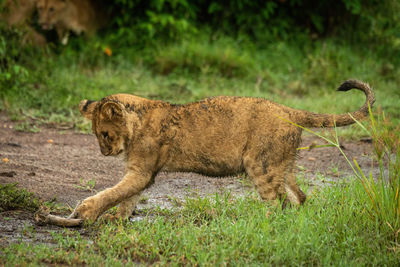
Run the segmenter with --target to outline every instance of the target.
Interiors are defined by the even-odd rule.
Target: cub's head
[[[92,129],[98,140],[102,154],[106,156],[115,156],[120,154],[126,150],[127,143],[130,138],[130,136],[127,124],[127,112],[123,104],[114,100],[104,99],[100,101],[96,101],[84,100],[80,102],[79,108],[82,115],[86,118],[92,120]]]
[[[41,26],[43,30],[49,30],[53,29],[56,23],[60,21],[63,17],[64,13],[66,10],[69,3],[69,0],[37,0],[36,7],[37,7],[38,15],[38,22]]]

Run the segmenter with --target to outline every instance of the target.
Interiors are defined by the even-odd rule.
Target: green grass
[[[39,202],[37,198],[30,192],[24,189],[17,187],[17,183],[13,183],[15,184],[10,184],[0,185],[0,212],[10,210],[25,209],[23,210],[36,211],[39,207]]]
[[[375,118],[371,113],[371,124],[369,129],[364,128],[373,139],[374,150],[379,166],[379,180],[385,182],[377,183],[372,175],[369,175],[362,172],[360,167],[355,160],[354,163],[361,177],[361,181],[369,198],[369,202],[371,207],[369,211],[372,218],[374,218],[386,227],[395,233],[395,239],[397,240],[400,227],[400,197],[399,193],[400,189],[400,136],[399,125],[395,126],[387,119],[384,113]]]
[[[355,45],[334,39],[281,41],[276,40],[263,44],[255,44],[227,37],[209,38],[201,36],[194,39],[142,49],[131,47],[112,47],[112,56],[105,55],[103,50],[107,43],[107,39],[93,39],[86,42],[72,41],[69,46],[45,53],[33,52],[16,56],[18,51],[13,52],[14,57],[19,59],[8,71],[0,74],[0,110],[5,110],[12,119],[19,120],[18,130],[37,131],[46,123],[69,125],[77,130],[90,131],[90,124],[79,115],[78,104],[81,99],[100,99],[106,95],[122,92],[179,103],[189,102],[216,95],[233,95],[263,97],[296,108],[325,113],[339,113],[353,111],[362,105],[365,97],[357,91],[344,93],[334,91],[343,80],[357,78],[370,83],[374,87],[377,100],[375,105],[392,118],[393,126],[380,125],[372,131],[374,140],[399,140],[389,134],[397,131],[400,118],[400,76],[399,59],[385,49],[365,44]],[[175,265],[326,265],[345,266],[380,265],[397,265],[400,260],[398,234],[399,220],[399,164],[398,147],[392,147],[386,154],[396,151],[392,165],[393,183],[385,183],[384,172],[373,180],[356,180],[327,187],[313,194],[303,207],[283,210],[265,204],[252,196],[235,199],[226,194],[204,199],[189,199],[175,211],[150,210],[146,220],[95,225],[88,227],[89,236],[82,237],[75,230],[66,230],[61,234],[54,234],[55,248],[44,245],[33,245],[22,242],[0,249],[0,265],[12,266],[29,264],[108,265],[120,266],[132,263]],[[0,203],[9,205],[0,208],[7,210],[14,204],[16,208],[27,207],[37,208],[38,204],[31,194],[12,185],[0,186]],[[356,125],[337,132],[342,137],[372,136]],[[381,161],[381,167],[386,169],[385,161]]]
[[[52,237],[56,243],[56,247],[18,243],[5,248],[0,256],[0,261],[8,266],[31,264],[69,264],[108,265],[119,266],[135,263],[170,265],[199,265],[204,266],[227,265],[241,266],[248,265],[330,265],[339,266],[388,265],[394,266],[399,262],[398,245],[390,232],[385,232],[378,223],[370,218],[365,205],[366,195],[361,183],[356,181],[349,183],[341,183],[318,191],[311,196],[303,207],[283,210],[267,205],[254,197],[232,198],[228,193],[210,198],[187,199],[181,210],[169,211],[152,210],[143,221],[100,224],[89,227],[89,237],[84,237],[72,230],[66,230],[61,234],[56,234]]]
[[[80,117],[77,107],[81,99],[99,99],[110,94],[122,92],[179,103],[189,102],[216,95],[232,95],[264,97],[295,108],[327,113],[339,113],[352,111],[361,106],[365,98],[360,92],[350,92],[344,93],[335,91],[342,81],[351,78],[357,78],[370,83],[375,89],[377,99],[376,106],[382,108],[397,124],[400,119],[400,94],[398,88],[400,77],[398,60],[389,54],[384,57],[377,53],[374,48],[348,44],[334,39],[319,40],[312,42],[306,39],[301,42],[281,41],[255,45],[245,41],[240,42],[228,37],[221,37],[210,42],[205,35],[193,39],[144,49],[111,47],[113,54],[109,57],[102,51],[108,40],[94,39],[85,43],[77,41],[57,54],[53,52],[41,55],[28,55],[35,60],[27,60],[23,65],[27,73],[19,75],[13,85],[4,86],[0,95],[0,109],[6,109],[12,118],[21,119],[34,118],[41,122],[69,123],[79,130],[89,130],[88,124]],[[358,137],[361,133],[357,127],[348,127],[341,135]]]
[[[122,266],[132,264],[167,265],[200,265],[204,266],[227,265],[241,266],[278,265],[311,265],[358,266],[369,265],[396,266],[400,262],[399,223],[399,146],[398,124],[371,117],[372,123],[365,134],[373,138],[381,170],[380,176],[369,179],[368,174],[359,173],[359,179],[349,178],[347,182],[342,182],[325,187],[312,193],[302,207],[282,210],[278,207],[264,203],[252,195],[242,198],[233,198],[228,193],[210,198],[187,199],[184,203],[176,203],[179,208],[172,210],[149,209],[144,220],[132,222],[102,223],[86,226],[88,234],[82,237],[76,230],[66,230],[60,234],[53,234],[54,246],[19,242],[3,248],[0,253],[0,263],[7,266],[24,265],[103,265]],[[206,95],[221,94],[261,96],[265,97],[272,96],[273,100],[302,108],[309,107],[315,111],[352,109],[353,105],[361,105],[360,95],[356,93],[333,100],[336,93],[327,88],[333,80],[311,82],[306,74],[296,73],[302,77],[293,82],[284,75],[280,78],[270,79],[271,86],[262,87],[262,83],[255,83],[250,91],[246,86],[257,80],[259,72],[249,73],[241,78],[227,77],[217,72],[218,67],[214,66],[215,73],[202,73],[201,69],[194,69],[187,73],[177,72],[177,68],[167,76],[155,73],[151,66],[134,61],[130,67],[115,67],[114,63],[101,63],[102,67],[86,76],[82,75],[87,67],[76,68],[61,64],[59,69],[49,70],[47,79],[43,79],[43,88],[47,88],[46,95],[42,99],[47,106],[35,106],[34,98],[12,103],[13,94],[8,94],[4,102],[15,109],[20,102],[32,105],[21,109],[32,118],[38,117],[42,120],[70,120],[84,129],[87,125],[81,121],[72,108],[81,97],[98,98],[115,91],[132,92],[145,96],[179,102],[193,101]],[[387,90],[395,95],[394,84],[395,79],[382,82],[376,73],[377,82],[388,85],[381,90]],[[382,103],[397,105],[394,101],[395,97],[387,97]],[[356,126],[354,130],[356,136],[363,134],[364,128]],[[286,84],[287,90],[280,92],[277,84]],[[45,87],[56,83],[65,89],[60,91],[56,87]],[[64,91],[66,101],[56,95]],[[41,93],[40,85],[38,91],[31,91],[32,96]],[[99,90],[96,84],[108,84]],[[208,84],[213,84],[217,91],[212,91]],[[339,102],[342,106],[336,108],[333,102]],[[59,110],[54,118],[51,110]],[[293,62],[297,62],[295,54],[286,57],[293,57]],[[333,48],[338,44],[330,43],[333,55]],[[82,84],[79,88],[68,84]],[[315,67],[315,72],[326,75]],[[66,60],[61,57],[50,60]],[[267,77],[279,77],[276,73]],[[393,118],[397,116],[397,112],[392,112]],[[305,87],[306,82],[310,82],[311,86]]]

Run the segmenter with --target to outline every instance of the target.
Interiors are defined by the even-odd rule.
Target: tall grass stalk
[[[370,112],[370,125],[369,129],[363,128],[372,137],[374,149],[374,154],[379,166],[379,177],[374,177],[371,173],[368,179],[363,173],[361,183],[362,182],[371,202],[371,216],[379,221],[380,224],[388,227],[393,233],[396,238],[400,230],[400,198],[399,194],[400,188],[400,152],[399,148],[400,138],[400,126],[394,127],[390,121],[383,112],[376,117]],[[361,174],[362,172],[356,161],[353,161]],[[397,240],[395,240],[398,246]]]
[[[355,175],[362,184],[369,200],[366,209],[372,220],[376,221],[380,227],[392,237],[395,245],[394,249],[400,251],[400,244],[398,238],[400,231],[400,152],[399,148],[400,144],[400,127],[393,125],[383,112],[378,113],[376,118],[369,108],[370,120],[369,126],[366,127],[358,121],[353,118],[358,125],[371,137],[374,149],[374,158],[371,163],[372,165],[376,160],[379,167],[379,172],[378,177],[374,177],[373,173],[366,174],[359,165],[356,159],[350,160],[344,152],[340,145],[338,135],[337,127],[334,127],[335,133],[333,138],[326,137],[310,129],[301,126],[289,121],[288,122],[309,132],[321,138],[338,149],[352,169]]]

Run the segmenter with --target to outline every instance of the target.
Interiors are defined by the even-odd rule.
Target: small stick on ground
[[[66,218],[55,215],[50,214],[50,209],[44,206],[41,206],[37,212],[35,214],[35,222],[40,225],[49,224],[64,227],[74,227],[81,226],[84,220],[80,219],[73,219],[71,215],[75,213],[76,208],[70,216]],[[79,203],[78,205],[75,207],[78,207]]]

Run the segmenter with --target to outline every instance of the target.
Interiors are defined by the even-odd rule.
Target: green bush
[[[151,43],[154,38],[174,40],[180,38],[187,33],[192,33],[196,32],[193,22],[196,15],[196,5],[185,0],[161,0],[143,1],[137,0],[133,1],[125,0],[115,0],[112,6],[114,18],[111,24],[115,30],[111,35],[112,40],[120,45],[128,45],[141,43],[146,44]]]
[[[115,16],[112,24],[115,30],[112,35],[116,41],[129,44],[141,42],[148,44],[155,39],[175,40],[197,32],[202,27],[210,28],[214,32],[222,32],[226,34],[237,36],[249,36],[257,40],[271,40],[271,38],[288,38],[293,31],[306,32],[316,38],[330,34],[344,33],[350,38],[354,38],[359,41],[361,37],[373,38],[377,36],[382,40],[399,38],[399,33],[396,29],[396,25],[399,25],[400,3],[396,0],[377,1],[373,0],[344,0],[333,2],[326,0],[283,0],[255,1],[251,0],[217,1],[157,0],[141,1],[115,0],[111,7]]]

